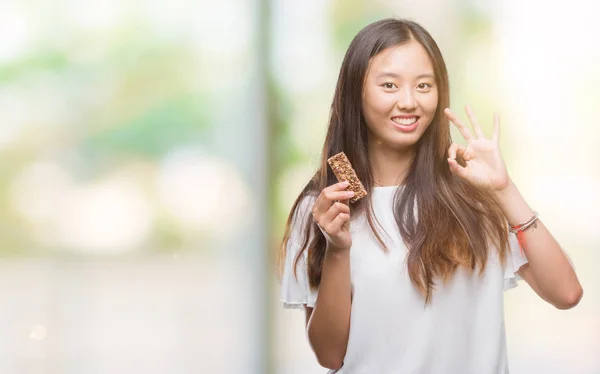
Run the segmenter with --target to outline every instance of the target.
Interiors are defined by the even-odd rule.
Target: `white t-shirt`
[[[503,305],[503,291],[516,286],[519,278],[515,273],[527,260],[521,253],[514,233],[509,238],[511,255],[507,256],[506,264],[501,266],[496,250],[491,246],[487,266],[481,278],[478,271],[470,273],[460,267],[446,285],[439,284],[433,294],[431,304],[425,306],[423,297],[414,287],[409,278],[406,263],[407,249],[402,240],[393,215],[392,207],[394,193],[399,187],[375,187],[371,193],[374,212],[386,233],[381,236],[390,250],[386,253],[378,244],[363,215],[353,216],[350,227],[353,243],[350,251],[351,281],[353,297],[348,345],[342,368],[328,373],[347,374],[440,374],[508,374]],[[291,268],[302,241],[302,223],[312,207],[315,197],[307,197],[301,203],[293,224],[282,281],[281,300],[285,308],[314,307],[318,292],[309,290],[305,259],[300,260],[296,279]]]

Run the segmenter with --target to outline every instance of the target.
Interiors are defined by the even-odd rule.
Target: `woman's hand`
[[[327,240],[327,249],[343,250],[350,249],[352,242],[349,229],[350,211],[348,200],[354,196],[354,192],[344,190],[349,186],[349,182],[340,182],[323,189],[313,205],[312,211],[313,219],[318,225]]]
[[[507,172],[506,167],[499,149],[499,116],[496,112],[494,115],[494,131],[491,139],[487,139],[469,107],[467,105],[466,112],[475,132],[474,137],[468,127],[464,126],[456,116],[450,109],[446,108],[445,113],[447,117],[458,129],[468,143],[467,147],[453,143],[448,151],[448,162],[450,170],[476,187],[493,191],[499,191],[510,185],[510,179]],[[460,166],[456,160],[457,155],[462,156],[466,163],[466,167]]]

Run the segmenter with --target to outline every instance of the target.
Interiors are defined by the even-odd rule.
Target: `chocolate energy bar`
[[[350,186],[347,188],[355,193],[354,197],[349,201],[353,203],[367,195],[367,192],[361,182],[358,178],[352,166],[344,152],[340,152],[327,160],[339,182],[348,181]]]

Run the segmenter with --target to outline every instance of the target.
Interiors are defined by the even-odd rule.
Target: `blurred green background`
[[[450,71],[451,107],[458,113],[469,103],[488,132],[494,110],[501,110],[502,148],[511,176],[574,261],[586,294],[579,306],[569,312],[554,310],[524,285],[506,294],[506,323],[511,373],[600,373],[600,265],[598,224],[600,217],[599,119],[596,113],[600,94],[600,29],[593,1],[576,0],[566,3],[465,0],[386,1],[330,0],[117,1],[113,0],[74,1],[4,0],[0,12],[0,363],[0,373],[322,373],[305,338],[303,313],[280,309],[274,259],[290,205],[317,167],[337,75],[343,55],[353,36],[369,22],[385,17],[407,17],[424,25],[438,42]]]

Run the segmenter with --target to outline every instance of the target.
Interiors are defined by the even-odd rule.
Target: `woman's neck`
[[[370,144],[369,151],[369,160],[373,177],[373,182],[375,186],[394,186],[402,184],[414,159],[414,148],[410,148],[402,150],[389,148],[380,143]]]

